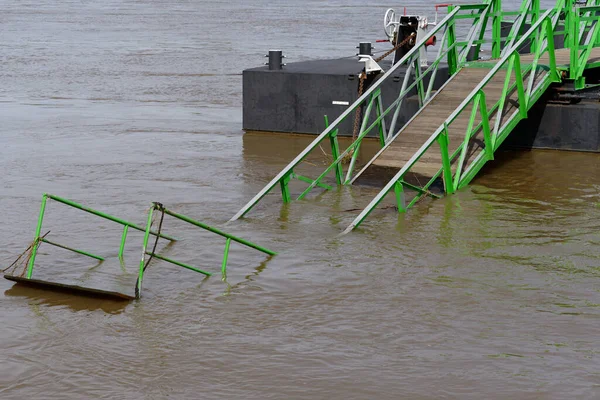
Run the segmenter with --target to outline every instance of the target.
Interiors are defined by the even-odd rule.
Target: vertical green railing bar
[[[501,0],[492,0],[493,2],[492,9],[493,7],[492,28],[492,58],[496,59],[500,58],[501,52],[501,35],[502,13],[502,9]]]
[[[282,199],[283,203],[287,203],[291,202],[291,194],[288,186],[291,179],[291,175],[293,174],[293,170],[289,170],[291,171],[283,177],[280,181],[280,186],[282,195]]]
[[[449,75],[452,76],[458,71],[458,48],[454,45],[456,42],[456,20],[452,19],[448,24],[447,31],[447,48],[451,49],[447,55],[448,62]],[[449,4],[448,12],[451,13],[457,8],[454,6]]]
[[[223,256],[221,272],[222,272],[222,280],[225,280],[227,276],[227,268],[226,270],[229,253],[230,246],[231,242],[231,238],[227,238],[224,251],[224,256]]]
[[[48,194],[43,194],[42,201],[36,229],[35,234],[34,242],[32,246],[32,251],[27,271],[26,277],[30,280],[34,266],[38,248],[40,244],[40,238],[43,221],[46,205]]]
[[[152,223],[153,213],[155,209],[156,205],[153,205],[150,209],[148,213],[147,223],[146,228],[144,234],[141,259],[139,266],[139,271],[135,294],[138,299],[141,293],[144,270],[148,243]]]
[[[278,254],[273,251],[233,235],[232,235],[186,216],[169,210],[159,203],[154,203],[148,213],[147,225],[143,242],[142,257],[139,268],[139,274],[136,287],[136,298],[141,297],[141,292],[144,270],[147,263],[146,256],[147,255],[178,266],[209,276],[213,275],[209,272],[206,272],[190,265],[177,261],[155,253],[148,250],[148,243],[154,211],[157,211],[195,226],[226,238],[225,247],[221,267],[222,278],[225,280],[227,275],[227,265],[230,249],[231,242],[233,241],[254,249],[271,256]]]
[[[332,130],[329,136],[332,155],[333,160],[338,160],[340,153],[339,148],[339,144],[337,135],[338,133],[338,129]],[[339,162],[335,166],[335,171],[336,182],[339,186],[342,184],[343,174],[342,166]],[[328,116],[324,115],[326,128],[329,128],[329,123]]]
[[[120,247],[118,256],[121,260],[123,257],[124,251],[129,225],[125,225],[123,229],[123,230]]]

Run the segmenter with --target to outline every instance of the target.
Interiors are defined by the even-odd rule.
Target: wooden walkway
[[[398,169],[402,168],[427,140],[460,105],[491,70],[478,65],[477,67],[466,67],[460,70],[404,128],[397,138],[382,150],[370,163],[375,166]],[[431,147],[411,169],[412,173],[427,177],[431,177],[439,171],[442,164],[441,155],[438,144],[434,143]],[[473,106],[469,106],[465,111],[461,113],[449,127],[449,150],[451,154],[458,148],[464,139]],[[502,93],[506,76],[502,73],[498,73],[484,88],[488,108],[497,103]],[[502,114],[503,123],[508,118],[518,111],[517,93],[515,89],[510,94]],[[467,163],[470,156],[477,154],[483,147],[483,135],[480,131],[473,139],[469,146]],[[556,58],[557,66],[568,66],[570,58],[569,49],[561,49],[556,51]],[[600,48],[595,48],[588,63],[600,62]],[[522,63],[533,63],[534,55],[523,55],[521,59]],[[498,113],[490,113],[491,125],[492,130]],[[541,57],[539,65],[548,65],[548,58]],[[537,70],[536,75],[541,75],[541,71]],[[524,79],[530,78],[526,75]],[[476,123],[481,120],[477,118]]]

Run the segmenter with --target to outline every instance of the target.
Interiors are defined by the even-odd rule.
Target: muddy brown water
[[[421,202],[407,214],[398,216],[392,209],[378,209],[356,233],[336,237],[355,214],[347,211],[365,204],[375,189],[359,186],[315,196],[306,201],[282,207],[277,194],[268,197],[246,220],[224,223],[305,145],[307,137],[243,136],[241,129],[241,70],[261,64],[268,48],[283,48],[290,60],[353,55],[357,41],[382,38],[381,19],[389,3],[368,4],[354,0],[321,2],[163,1],[52,2],[42,1],[0,2],[0,83],[0,258],[6,266],[32,239],[42,192],[55,193],[141,224],[152,200],[278,251],[273,258],[233,245],[227,283],[156,261],[146,275],[142,301],[124,304],[24,288],[0,279],[0,399],[201,399],[325,398],[590,399],[600,397],[600,293],[600,156],[593,154],[538,151],[501,153],[468,188],[442,200]],[[45,227],[56,240],[109,256],[100,266],[58,249],[42,248],[35,271],[36,277],[133,292],[142,238],[137,232],[129,235],[124,268],[115,260],[121,228],[50,202]],[[219,271],[224,242],[168,219],[165,229],[183,240],[160,250],[168,255],[215,272]],[[419,2],[408,2],[409,9],[419,11]]]

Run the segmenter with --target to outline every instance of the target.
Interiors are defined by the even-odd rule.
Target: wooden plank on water
[[[113,291],[109,291],[100,289],[83,287],[82,286],[65,284],[61,283],[28,278],[10,275],[4,275],[5,279],[15,282],[19,284],[52,291],[63,292],[81,296],[102,298],[120,301],[130,301],[135,299],[135,297],[125,294]]]

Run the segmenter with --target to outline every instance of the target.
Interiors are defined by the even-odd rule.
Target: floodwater
[[[158,261],[149,265],[140,302],[125,304],[28,289],[0,280],[0,399],[262,399],[266,398],[393,399],[590,399],[600,397],[600,156],[593,154],[537,151],[502,153],[470,187],[442,200],[421,202],[405,216],[384,208],[374,213],[357,232],[337,237],[373,193],[373,188],[351,187],[282,207],[277,194],[268,197],[245,220],[224,223],[301,149],[307,137],[243,136],[241,129],[241,70],[262,64],[268,48],[283,48],[289,62],[319,57],[352,56],[358,41],[382,38],[381,18],[389,2],[322,1],[68,1],[0,1],[0,207],[0,259],[6,267],[32,241],[42,192],[57,194],[143,225],[152,200],[280,252],[272,258],[233,244],[226,283],[219,276],[224,240],[165,218],[164,231],[180,237],[179,243],[159,247],[160,253],[217,273],[210,278]],[[133,293],[141,247],[141,234],[129,233],[124,267],[116,259],[122,227],[50,201],[44,226],[52,240],[110,257],[102,264],[46,245],[41,248],[34,273],[36,277]],[[404,3],[415,12],[421,2]]]

